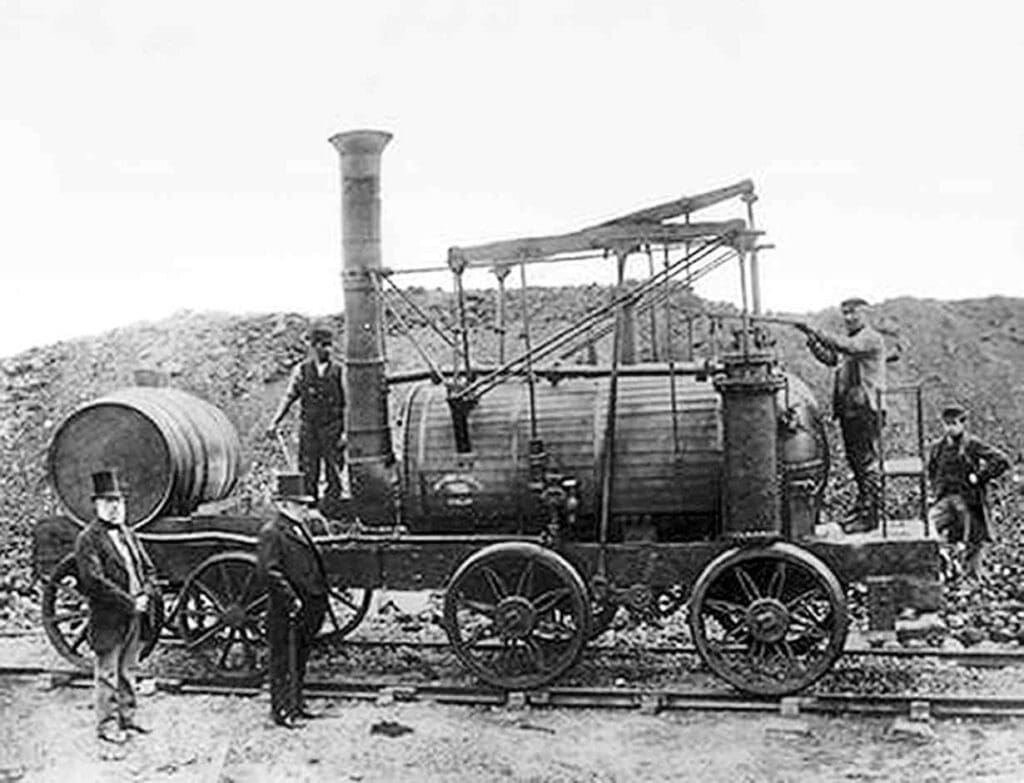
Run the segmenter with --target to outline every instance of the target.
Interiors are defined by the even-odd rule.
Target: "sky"
[[[873,301],[905,296],[955,299],[993,295],[1024,296],[1024,213],[1020,188],[1024,177],[1024,5],[1014,2],[886,2],[621,0],[292,2],[96,0],[0,1],[0,356],[181,310],[326,313],[341,310],[339,164],[327,137],[347,129],[376,128],[394,133],[382,166],[384,264],[399,269],[443,264],[448,246],[574,230],[639,208],[751,178],[757,187],[756,220],[776,248],[762,255],[762,297],[767,310],[817,311],[855,292]],[[567,272],[531,272],[531,283],[611,280],[610,263]],[[738,272],[729,267],[696,289],[711,298],[736,298]],[[409,283],[448,286],[445,277],[415,276]]]

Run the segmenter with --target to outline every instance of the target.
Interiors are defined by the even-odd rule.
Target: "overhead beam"
[[[636,211],[600,224],[600,227],[625,222],[659,222],[694,212],[736,197],[754,194],[754,184],[752,180],[746,179],[733,185],[691,196],[686,196],[651,207]]]
[[[615,250],[624,246],[639,246],[647,244],[671,244],[711,237],[738,235],[746,229],[746,223],[742,218],[725,221],[679,224],[665,224],[650,222],[619,221],[566,234],[513,239],[472,246],[450,248],[448,252],[448,266],[456,271],[467,268],[492,266],[530,261],[560,254],[593,250]]]

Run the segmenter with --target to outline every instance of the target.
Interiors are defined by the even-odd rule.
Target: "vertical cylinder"
[[[382,270],[380,221],[381,215],[380,184],[381,153],[392,137],[389,133],[371,130],[356,130],[335,135],[329,139],[340,155],[343,268],[342,272],[345,312],[345,383],[347,394],[346,422],[351,489],[357,513],[368,524],[387,524],[393,520],[392,466],[394,462],[387,411],[387,391],[380,325],[380,303],[375,295],[374,275]]]
[[[723,535],[732,538],[755,538],[781,533],[780,494],[778,471],[776,393],[782,385],[781,379],[773,373],[772,355],[763,353],[724,355],[725,375],[715,381],[716,389],[722,394],[724,439],[724,471],[723,480],[724,506]]]

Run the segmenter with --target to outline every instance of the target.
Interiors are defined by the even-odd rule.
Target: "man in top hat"
[[[277,475],[274,497],[278,513],[261,528],[258,538],[258,576],[269,591],[267,624],[272,721],[289,729],[299,726],[297,719],[316,717],[305,708],[302,689],[311,644],[323,621],[327,607],[328,584],[322,558],[307,526],[313,496],[307,494],[303,475],[299,473],[281,473]]]
[[[963,545],[964,567],[969,577],[980,576],[985,544],[991,540],[988,528],[988,512],[986,500],[986,484],[1008,470],[1010,463],[1005,454],[966,431],[967,411],[959,405],[951,404],[942,409],[941,417],[944,435],[930,446],[926,473],[935,500],[929,511],[929,523],[951,544]]]
[[[137,700],[135,676],[142,644],[142,624],[156,602],[155,567],[135,534],[126,523],[126,501],[123,487],[115,470],[103,470],[92,474],[93,498],[96,517],[76,538],[75,549],[80,591],[87,597],[89,606],[88,640],[95,654],[95,699],[99,739],[122,745],[128,739],[127,731],[148,732],[134,718]]]
[[[840,307],[846,331],[846,336],[824,334],[809,327],[803,327],[808,336],[807,344],[815,358],[827,365],[836,367],[833,389],[833,412],[840,425],[846,459],[853,473],[857,489],[857,498],[854,506],[843,523],[843,530],[849,533],[865,532],[875,529],[879,521],[881,486],[878,464],[880,431],[883,414],[879,405],[878,392],[885,389],[885,351],[882,336],[869,324],[867,316],[868,303],[859,296],[842,301]]]
[[[321,510],[329,516],[335,516],[342,495],[341,475],[344,465],[344,415],[346,403],[341,366],[333,361],[330,354],[333,337],[331,330],[324,326],[317,326],[310,331],[311,355],[293,369],[286,392],[275,413],[268,431],[272,436],[294,402],[300,399],[299,467],[305,478],[305,494],[312,496],[315,502],[319,495],[319,480],[322,466],[326,473],[327,490]]]

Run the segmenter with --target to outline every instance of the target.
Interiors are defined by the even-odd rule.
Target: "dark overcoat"
[[[129,590],[129,574],[125,563],[110,537],[111,526],[97,519],[79,533],[74,546],[79,579],[79,589],[87,598],[89,606],[88,640],[95,653],[106,653],[124,641],[135,610],[135,601]],[[156,613],[155,567],[133,531],[128,531],[135,544],[135,551],[141,559],[139,575],[143,591],[150,595],[150,613]]]

